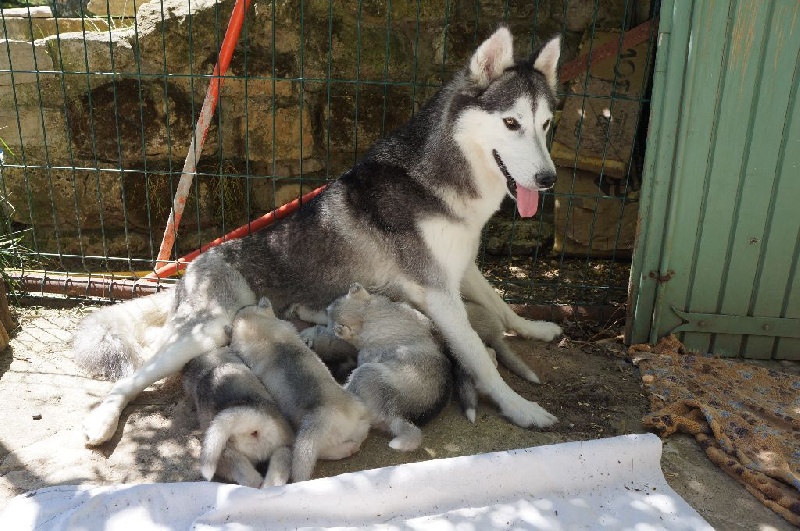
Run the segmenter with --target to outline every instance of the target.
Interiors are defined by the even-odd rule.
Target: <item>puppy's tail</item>
[[[200,457],[200,467],[202,476],[209,481],[213,478],[221,456],[229,440],[243,422],[249,413],[254,413],[251,409],[244,407],[226,409],[215,416],[206,431]]]
[[[73,358],[76,364],[92,377],[115,380],[130,374],[140,366],[153,352],[153,345],[159,328],[165,324],[173,298],[173,291],[169,290],[102,308],[89,315],[79,323],[72,337]]]

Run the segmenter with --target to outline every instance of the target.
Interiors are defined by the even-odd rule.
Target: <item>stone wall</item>
[[[520,49],[558,32],[565,33],[564,61],[574,57],[581,38],[595,17],[597,27],[628,28],[647,18],[649,1],[608,0],[595,15],[594,0],[525,2],[483,1],[477,10],[474,2],[454,0],[394,0],[388,13],[384,1],[343,2],[309,1],[282,0],[253,2],[220,94],[220,103],[202,153],[195,186],[182,224],[181,251],[187,250],[296,196],[299,176],[317,183],[346,169],[376,139],[405,121],[440,85],[465,64],[477,43],[503,21],[513,30]],[[141,3],[133,18],[130,1],[119,2],[122,13],[102,13],[100,18],[6,17],[0,47],[0,136],[6,144],[2,193],[18,226],[33,227],[38,250],[71,254],[152,257],[153,240],[157,247],[193,129],[234,2],[230,0],[158,0]]]

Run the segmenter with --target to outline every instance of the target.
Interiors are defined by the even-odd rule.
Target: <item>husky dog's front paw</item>
[[[89,413],[85,419],[83,425],[83,429],[85,437],[85,442],[87,446],[97,446],[109,440],[113,435],[116,430],[120,412],[118,407],[115,404],[103,402]]]
[[[563,334],[562,328],[554,323],[545,321],[531,321],[521,318],[513,327],[512,330],[523,337],[531,339],[536,339],[548,342]]]
[[[535,402],[528,401],[518,395],[511,407],[502,408],[502,412],[506,416],[515,424],[521,427],[527,428],[534,427],[543,428],[548,427],[554,424],[558,421],[557,417],[549,413]]]

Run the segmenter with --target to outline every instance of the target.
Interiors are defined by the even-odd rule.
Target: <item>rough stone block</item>
[[[299,105],[282,108],[273,109],[272,102],[263,99],[249,102],[247,109],[247,119],[239,119],[238,137],[242,141],[228,149],[236,150],[234,154],[226,150],[227,154],[243,157],[247,155],[253,161],[266,161],[292,159],[297,160],[311,156],[314,148],[314,135],[311,119],[311,109],[305,105],[302,114]],[[248,143],[243,142],[247,133]]]
[[[64,33],[37,41],[37,45],[46,46],[51,57],[58,58],[58,70],[80,74],[80,80],[88,79],[92,87],[105,83],[111,78],[126,74],[134,76],[137,72],[137,60],[132,43],[134,33],[134,29],[122,29],[109,32],[78,32]],[[86,82],[78,85],[80,90],[85,90]],[[96,73],[108,73],[102,75]]]
[[[95,15],[102,16],[108,15],[112,17],[135,17],[137,9],[147,0],[89,0],[85,10]]]
[[[7,19],[12,18],[53,18],[52,9],[48,6],[30,6],[32,7],[10,8],[1,9],[3,17]]]
[[[45,18],[30,19],[26,18],[5,18],[5,30],[0,24],[0,38],[29,41],[45,38],[58,33],[77,32],[107,32],[109,28],[107,20],[98,18]],[[133,23],[131,18],[124,21],[114,20],[114,27],[127,26]]]
[[[5,39],[0,41],[0,71],[5,70],[7,72],[0,72],[0,86],[11,86],[13,74],[13,84],[36,83],[40,76],[37,71],[53,71],[53,62],[45,49],[30,42]]]
[[[90,230],[96,229],[117,230],[131,229],[149,231],[162,234],[172,202],[172,196],[180,173],[176,171],[171,174],[154,171],[148,174],[132,171],[121,172],[119,168],[106,167],[93,170],[4,167],[3,171],[8,201],[13,207],[14,221],[33,227],[37,230],[51,230],[55,228]],[[220,178],[207,177],[198,179],[187,202],[182,227],[189,230],[213,225],[219,221]],[[91,167],[97,163],[87,160],[77,160],[75,166]],[[234,194],[230,197],[232,204],[243,198]]]
[[[63,112],[57,110],[41,107],[22,107],[13,110],[0,109],[0,124],[5,125],[0,135],[12,150],[17,154],[18,162],[22,162],[22,155],[25,154],[24,163],[30,165],[57,165],[69,163],[67,138],[66,134],[67,130]],[[14,162],[6,158],[6,163]]]
[[[171,158],[181,160],[186,156],[194,129],[193,117],[197,117],[199,106],[193,110],[193,102],[183,90],[170,83],[150,80],[121,79],[114,83],[106,83],[70,102],[69,109],[71,136],[75,150],[82,157],[118,161],[125,165],[135,164],[147,159]],[[203,153],[212,154],[216,147],[216,136],[209,134]]]

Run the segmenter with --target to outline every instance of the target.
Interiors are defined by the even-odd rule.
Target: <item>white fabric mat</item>
[[[435,460],[359,472],[263,490],[213,483],[171,483],[94,487],[82,485],[49,487],[15,497],[0,518],[4,530],[46,529],[143,531],[154,529],[272,529],[358,528],[448,530],[519,529],[571,530],[578,529],[650,530],[663,529],[713,529],[666,482],[660,468],[661,441],[653,434],[639,434],[582,442],[573,442],[518,450]]]

